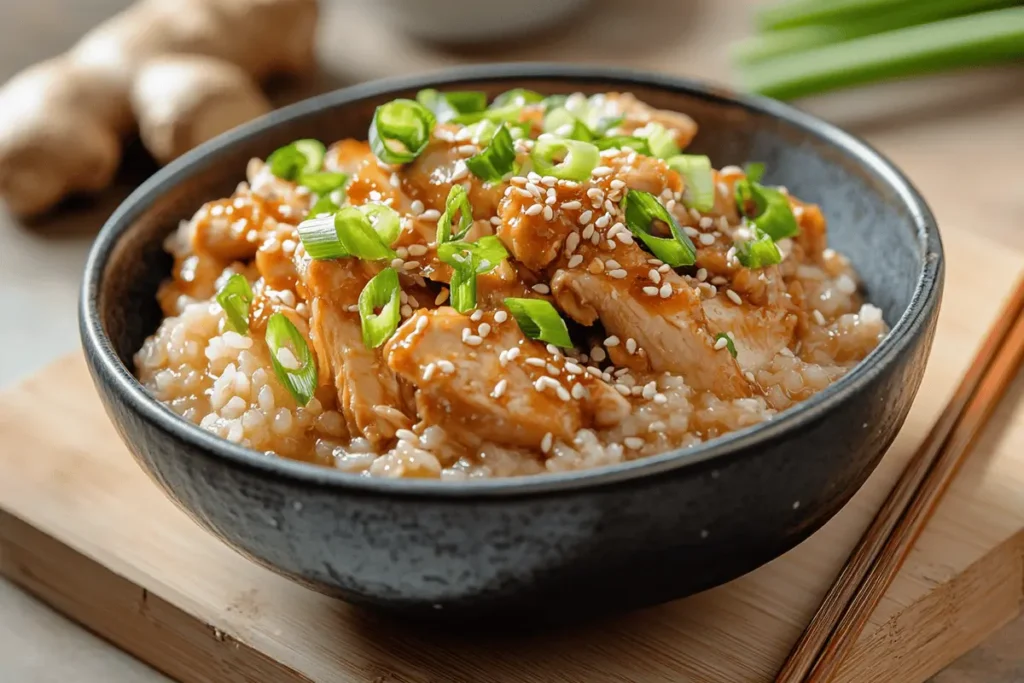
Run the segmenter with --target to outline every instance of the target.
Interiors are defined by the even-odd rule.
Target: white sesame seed
[[[818,325],[822,326],[826,324],[826,320],[820,310],[815,309],[812,314],[815,321]]]
[[[649,279],[655,284],[660,284],[661,280],[661,274],[657,270],[652,268],[648,273]]]
[[[662,264],[658,266],[658,271],[663,274],[668,272],[672,269],[671,268],[668,264]]]
[[[382,195],[378,191],[374,190],[368,193],[368,198],[372,201],[378,202],[382,199]]]
[[[513,347],[507,351],[507,357],[510,361],[514,360],[521,354],[521,350],[517,347]]]
[[[620,232],[615,236],[618,241],[623,244],[632,244],[634,240],[632,236],[629,232],[622,231],[624,232]]]
[[[579,266],[583,261],[583,256],[579,254],[575,254],[569,259],[568,264],[568,268],[575,268]]]
[[[709,233],[704,233],[700,235],[699,240],[702,245],[709,246],[715,244],[715,238],[713,234]]]
[[[614,335],[607,337],[604,341],[604,345],[607,347],[613,347],[619,345],[620,341],[618,337]]]
[[[716,276],[711,279],[711,283],[718,286],[728,284],[728,280],[721,276]]]
[[[422,256],[426,254],[428,250],[425,245],[418,244],[414,244],[407,247],[408,254],[412,256]]]
[[[577,200],[572,200],[561,204],[561,209],[566,210],[577,210],[582,207],[581,203]]]
[[[508,383],[506,379],[501,379],[495,386],[492,395],[495,399],[500,398],[504,393],[507,387]]]
[[[698,223],[701,228],[704,229],[709,230],[714,227],[714,220],[710,217],[701,217]]]
[[[588,395],[588,390],[581,384],[577,383],[572,386],[571,394],[574,399],[580,400],[584,398]]]
[[[671,284],[666,282],[661,287],[659,293],[661,298],[666,299],[672,295],[673,291]]]
[[[555,390],[562,387],[556,380],[549,376],[545,375],[538,378],[534,383],[535,389],[540,392],[547,388]]]
[[[442,372],[446,374],[450,374],[454,373],[455,369],[454,365],[451,361],[445,360],[440,360],[436,362],[437,366]]]
[[[440,305],[444,303],[448,299],[449,295],[449,289],[443,289],[437,296],[435,299],[435,305]]]
[[[413,312],[412,308],[407,304],[400,306],[400,314],[403,318],[407,318],[412,316]]]
[[[581,366],[574,362],[570,361],[566,361],[564,368],[571,374],[582,374],[583,370]]]
[[[738,305],[742,305],[742,300],[738,294],[734,291],[729,288],[726,292],[727,297],[734,303]]]
[[[628,338],[625,343],[627,351],[631,355],[636,353],[637,347],[637,342],[632,338]]]
[[[728,345],[728,338],[724,337],[719,337],[716,341],[714,345],[714,350],[720,350],[725,349]]]
[[[420,219],[429,221],[432,220],[438,220],[441,214],[438,210],[434,209],[429,209],[422,212],[419,216]]]
[[[553,436],[550,432],[546,433],[542,439],[541,446],[542,451],[546,453],[551,449],[553,441]]]
[[[541,182],[541,176],[535,172],[532,171],[527,174],[527,178],[530,182],[537,183]]]
[[[562,353],[560,349],[556,346],[550,343],[546,345],[546,350],[555,357],[561,357]]]
[[[747,370],[744,374],[745,378],[751,383],[755,382],[755,378],[752,372],[748,371]]]
[[[498,310],[494,315],[494,319],[496,323],[504,323],[507,319],[508,315],[506,311],[502,310]]]
[[[543,359],[535,357],[527,357],[524,362],[529,365],[542,368],[546,366],[546,361]]]
[[[420,267],[420,263],[417,261],[407,261],[402,266],[403,270],[408,271],[414,270]]]
[[[548,373],[553,376],[558,376],[560,373],[560,369],[556,366],[551,363],[547,363],[545,368]]]
[[[659,393],[655,395],[653,399],[655,403],[659,404],[663,404],[667,403],[667,399],[664,395]]]
[[[533,182],[528,182],[526,185],[526,190],[530,192],[533,196],[538,198],[544,195],[543,189]]]
[[[609,259],[605,261],[605,266],[609,269],[617,269],[622,267],[615,259]]]
[[[584,225],[589,224],[593,216],[593,211],[589,210],[589,209],[581,213],[578,220],[579,224]],[[585,239],[588,235],[584,235]]]
[[[539,283],[532,286],[531,289],[536,292],[540,294],[546,294],[550,293],[550,288],[547,284]]]
[[[600,216],[594,223],[596,227],[601,229],[605,228],[610,224],[611,218],[609,214],[605,213]]]
[[[647,295],[654,297],[658,296],[659,292],[658,288],[654,286],[645,286],[642,291]]]
[[[422,214],[425,209],[423,202],[419,200],[414,200],[410,205],[410,210],[412,214],[418,216]]]
[[[612,173],[613,169],[607,166],[599,166],[594,168],[592,172],[592,176],[599,177],[603,177],[608,175]]]
[[[649,424],[648,430],[653,433],[662,432],[666,430],[667,426],[664,422],[660,421],[656,421]]]
[[[540,214],[543,210],[544,206],[540,204],[533,204],[524,211],[525,215],[530,216],[535,216]]]
[[[615,178],[610,183],[610,187],[613,189],[621,189],[625,187],[626,183],[620,179]]]
[[[486,323],[481,323],[478,329],[478,334],[482,339],[488,336],[491,330],[490,324]]]
[[[450,179],[453,184],[469,176],[469,171],[465,161],[460,159],[455,162],[455,169]]]
[[[649,400],[653,399],[657,392],[656,382],[650,380],[643,388],[642,394],[644,398]]]
[[[614,384],[614,387],[621,395],[625,396],[629,396],[631,392],[630,391],[630,387],[620,383]]]
[[[424,368],[422,377],[424,381],[428,381],[432,378],[434,374],[437,369],[437,365],[435,363],[431,362]]]
[[[591,358],[594,362],[603,362],[607,357],[606,352],[600,346],[592,347],[590,354]]]
[[[568,390],[563,387],[559,385],[556,390],[556,394],[561,401],[567,402],[572,398]]]
[[[623,269],[615,269],[608,271],[608,275],[616,279],[623,279],[627,277],[627,271]]]
[[[642,438],[636,437],[626,437],[624,440],[624,444],[629,448],[634,450],[642,448],[645,444],[645,442]]]
[[[699,268],[696,274],[698,281],[702,282],[706,281],[708,274],[707,270],[704,268]]]
[[[602,371],[598,368],[589,365],[586,369],[587,373],[595,377],[601,378],[603,375]]]
[[[473,312],[470,316],[470,321],[477,322],[481,320],[483,316],[483,311],[478,309]]]

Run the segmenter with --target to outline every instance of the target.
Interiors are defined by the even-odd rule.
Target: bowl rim
[[[765,97],[737,93],[725,87],[686,78],[631,69],[548,63],[506,63],[465,66],[408,76],[379,79],[318,95],[270,113],[205,143],[161,169],[129,195],[105,223],[92,246],[85,268],[79,306],[81,338],[97,377],[143,419],[191,447],[266,476],[282,477],[306,485],[329,487],[347,493],[442,499],[491,499],[496,497],[529,496],[621,484],[727,457],[763,443],[775,441],[826,415],[832,408],[869,384],[901,353],[906,350],[937,308],[944,266],[943,248],[934,216],[916,188],[886,157],[857,137],[796,108]],[[328,109],[338,108],[359,100],[425,87],[446,87],[473,81],[514,81],[527,79],[622,83],[623,87],[642,86],[735,106],[784,121],[836,147],[876,174],[893,189],[913,220],[922,255],[922,266],[909,304],[884,340],[847,374],[821,392],[781,413],[777,418],[733,432],[693,447],[677,449],[620,464],[568,472],[463,481],[451,481],[365,477],[319,465],[267,455],[218,437],[174,413],[150,394],[118,357],[99,317],[98,302],[105,266],[121,236],[158,200],[168,186],[173,186],[205,168],[223,150],[244,143],[279,125]]]

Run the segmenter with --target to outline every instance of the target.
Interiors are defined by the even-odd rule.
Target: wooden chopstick
[[[954,393],[927,437],[908,463],[889,496],[860,540],[776,677],[776,683],[826,683],[832,679],[900,568],[966,456],[973,440],[982,428],[1013,378],[1024,354],[1024,278],[1021,278]]]

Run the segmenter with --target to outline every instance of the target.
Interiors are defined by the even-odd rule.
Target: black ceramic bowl
[[[139,188],[104,225],[88,260],[81,303],[81,333],[93,377],[112,420],[141,466],[199,523],[249,557],[289,577],[350,601],[411,613],[460,615],[514,612],[562,616],[645,605],[681,597],[737,577],[788,550],[824,524],[862,485],[903,423],[924,371],[941,295],[943,264],[939,234],[926,204],[899,171],[864,143],[829,125],[774,101],[740,96],[677,78],[602,68],[532,65],[470,67],[435,75],[370,83],[323,95],[269,115],[217,139],[168,166]],[[154,293],[171,266],[160,245],[165,235],[206,200],[228,195],[244,175],[245,163],[297,138],[364,138],[374,106],[429,86],[499,92],[519,85],[548,93],[628,90],[656,106],[686,112],[701,125],[692,151],[710,154],[717,167],[756,159],[767,163],[769,181],[822,206],[829,221],[831,245],[849,255],[893,331],[865,360],[831,387],[769,422],[691,448],[594,471],[459,483],[362,478],[326,468],[266,456],[217,438],[172,413],[148,394],[133,376],[132,355],[161,320]]]

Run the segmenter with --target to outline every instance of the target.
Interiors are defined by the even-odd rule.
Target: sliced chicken
[[[744,371],[752,371],[770,363],[776,354],[793,342],[799,316],[780,307],[755,306],[745,302],[738,305],[720,291],[714,298],[702,300],[702,307],[708,321],[708,327],[711,334],[728,333],[733,340],[737,355],[737,362]]]
[[[445,306],[428,312],[423,310],[404,323],[384,348],[388,366],[417,389],[416,402],[418,414],[425,424],[442,424],[452,436],[472,446],[485,441],[538,449],[547,435],[570,443],[579,429],[594,424],[606,426],[619,422],[629,411],[628,403],[605,383],[582,370],[577,364],[568,364],[563,356],[550,353],[543,344],[526,339],[513,319],[507,316],[499,323],[493,313],[484,314],[477,322]]]
[[[359,313],[350,309],[357,304],[359,294],[377,270],[373,264],[350,258],[336,260],[307,262],[300,285],[311,308],[310,324],[312,341],[322,382],[332,383],[338,392],[339,409],[352,436],[364,436],[378,449],[392,438],[397,428],[406,427],[412,423],[406,418],[398,381],[383,361],[379,350],[366,348],[363,343]]]
[[[585,260],[579,267],[561,269],[552,278],[551,285],[554,296],[562,310],[582,324],[591,326],[598,317],[607,332],[623,344],[631,338],[648,358],[651,369],[683,375],[691,386],[699,390],[713,390],[727,398],[750,396],[751,388],[736,362],[725,349],[716,349],[716,340],[709,330],[699,295],[678,275],[668,268],[663,274],[649,262],[649,256],[635,244],[620,244],[613,252],[603,254],[589,247],[579,249]]]
[[[601,112],[601,116],[612,119],[622,117],[621,121],[613,132],[626,135],[630,135],[650,123],[658,123],[673,133],[676,143],[684,150],[696,134],[697,126],[693,119],[679,112],[657,109],[641,101],[629,93],[615,93],[597,94],[589,99],[591,107]]]

